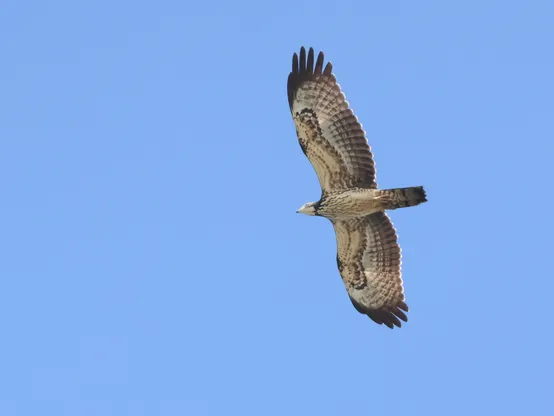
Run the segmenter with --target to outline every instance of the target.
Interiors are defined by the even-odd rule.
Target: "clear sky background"
[[[0,227],[0,415],[133,415],[553,415],[552,241],[554,105],[554,3],[547,1],[307,1],[251,2],[37,1],[2,1],[0,16]],[[286,86],[292,55],[302,45],[325,51],[347,97],[366,130],[376,160],[378,184],[382,187],[425,185],[430,203],[391,213],[402,247],[409,322],[397,330],[379,326],[353,309],[337,270],[335,236],[329,221],[295,214],[303,203],[319,199],[320,188],[315,173],[299,147],[287,103]]]

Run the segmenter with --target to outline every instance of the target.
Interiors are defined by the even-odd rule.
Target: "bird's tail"
[[[419,205],[422,203],[427,202],[426,194],[423,186],[400,188],[384,190],[380,191],[380,197],[384,200],[386,209],[394,209]]]

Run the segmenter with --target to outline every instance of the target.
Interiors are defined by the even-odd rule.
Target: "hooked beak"
[[[308,215],[314,215],[315,213],[315,211],[312,205],[308,204],[305,204],[296,211],[296,213]]]

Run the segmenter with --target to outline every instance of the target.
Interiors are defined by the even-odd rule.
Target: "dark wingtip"
[[[372,321],[380,325],[384,325],[391,329],[392,329],[396,326],[401,327],[401,322],[393,315],[389,313],[378,311],[380,312],[374,311],[366,314]]]
[[[359,312],[364,314],[368,316],[371,320],[378,324],[383,324],[392,329],[396,326],[397,327],[402,328],[402,321],[407,322],[408,318],[405,313],[400,310],[401,307],[407,311],[407,306],[403,301],[395,309],[391,311],[387,310],[365,310],[357,304],[353,302],[355,307]]]
[[[402,324],[400,320],[407,322],[408,318],[399,308],[404,309],[407,313],[408,307],[404,302],[400,302],[397,306],[393,311],[389,310],[377,309],[368,309],[364,307],[349,296],[350,299],[355,309],[360,313],[366,315],[374,322],[380,325],[384,325],[383,324],[392,329],[396,326],[400,328]]]
[[[306,70],[307,74],[313,74],[314,64],[314,49],[310,47],[309,49],[307,61]]]
[[[319,76],[321,75],[323,70],[324,54],[323,52],[319,52],[316,63],[314,71],[314,75]]]
[[[306,71],[306,51],[304,47],[301,47],[300,54],[300,73],[302,73]]]
[[[294,52],[292,63],[292,70],[291,74],[298,74],[298,55],[295,53]]]
[[[407,322],[408,320],[407,315],[398,308],[393,312],[398,318],[400,318],[402,321]]]
[[[323,52],[319,52],[316,61],[315,58],[315,51],[311,46],[306,54],[306,48],[302,45],[299,54],[295,53],[294,52],[292,62],[292,70],[288,78],[287,87],[289,106],[291,110],[296,91],[299,86],[302,82],[315,76],[330,75],[332,71],[332,66],[329,61],[323,70],[324,56]]]

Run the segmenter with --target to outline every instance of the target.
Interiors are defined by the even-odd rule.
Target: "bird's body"
[[[401,326],[400,320],[407,321],[407,311],[401,277],[401,253],[397,241],[396,231],[385,211],[418,205],[426,201],[425,191],[422,186],[382,190],[377,189],[373,156],[361,125],[350,108],[332,72],[332,65],[328,63],[323,67],[323,53],[319,53],[314,67],[314,52],[311,47],[307,56],[305,49],[301,47],[300,58],[294,53],[292,69],[288,79],[288,94],[289,104],[301,148],[312,164],[318,176],[322,190],[320,201],[305,204],[297,212],[328,218],[333,224],[337,240],[337,265],[353,305],[359,312],[367,315],[376,322],[390,327]]]
[[[320,200],[314,204],[316,211],[316,215],[322,216],[333,221],[350,219],[372,214],[384,210],[393,210],[399,208],[416,205],[424,201],[425,195],[422,187],[401,188],[386,190],[359,188],[358,187],[334,191],[324,194]]]

